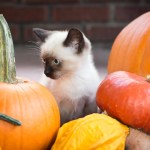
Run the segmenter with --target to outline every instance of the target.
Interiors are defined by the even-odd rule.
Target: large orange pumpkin
[[[148,12],[139,17],[126,26],[117,37],[113,44],[109,58],[108,65],[108,73],[110,73],[116,71],[126,71],[138,74],[138,75],[145,76],[149,74],[150,74],[150,12]]]
[[[51,93],[43,86],[37,83],[30,81],[22,79],[16,79],[13,44],[8,25],[2,15],[0,15],[0,145],[3,150],[45,150],[52,144],[60,125],[60,119],[59,110],[55,100]]]
[[[125,124],[135,128],[140,129],[148,133],[150,133],[150,83],[144,77],[137,75],[136,74],[123,71],[118,71],[108,75],[102,82],[99,87],[97,93],[96,100],[97,104],[102,110],[106,110],[107,113],[111,116],[118,119],[119,120]]]

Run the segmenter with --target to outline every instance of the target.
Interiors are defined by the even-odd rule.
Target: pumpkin
[[[150,75],[150,41],[150,12],[148,12],[139,17],[133,21],[122,30],[115,40],[112,47],[108,61],[108,73],[111,73],[117,71],[125,71],[138,74],[139,75],[146,77],[149,73]]]
[[[17,79],[16,76],[15,64],[13,44],[9,28],[3,16],[4,15],[0,15],[0,145],[3,150],[44,150],[48,148],[52,143],[55,137],[60,126],[60,117],[59,110],[54,97],[45,87],[33,81],[22,79]]]
[[[123,123],[137,129],[140,129],[150,134],[150,85],[149,81],[145,78],[136,74],[123,71],[118,71],[107,75],[107,76],[102,82],[98,88],[96,98],[97,105],[103,110],[106,110],[107,114],[119,120]]]
[[[106,149],[111,150],[124,150],[126,137],[129,131],[127,127],[116,120],[106,115],[102,114],[94,113],[96,114],[91,114],[83,118],[80,118],[73,121],[71,121],[65,124],[59,129],[57,137],[55,142],[51,150],[102,150]]]

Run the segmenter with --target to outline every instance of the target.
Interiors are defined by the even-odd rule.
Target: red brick
[[[11,3],[16,2],[16,0],[0,0],[0,3]]]
[[[113,42],[115,38],[116,38],[118,34],[123,28],[124,27],[118,26],[119,27],[115,27],[109,26],[111,27],[103,26],[94,26],[92,27],[88,26],[87,28],[86,26],[85,33],[88,37],[89,37],[91,41],[96,42],[100,42],[98,43],[105,42]]]
[[[21,7],[17,6],[6,6],[4,7],[0,6],[0,11],[4,16],[8,22],[14,23],[18,22],[16,23],[24,23],[28,22],[26,23],[33,22],[40,22],[47,21],[48,19],[48,8],[43,6],[44,7],[38,7],[28,6],[30,7],[24,6],[19,6]]]
[[[14,42],[16,42],[20,41],[20,27],[17,25],[10,25],[10,29],[12,36]]]
[[[41,4],[50,3],[54,3],[58,1],[56,0],[21,0],[25,3],[28,3],[33,4],[31,3],[37,4]]]
[[[25,3],[28,3],[32,4],[30,3],[39,4],[39,3],[42,4],[55,3],[59,4],[60,2],[60,4],[63,3],[75,3],[81,1],[79,0],[21,0]]]
[[[108,21],[109,17],[109,10],[107,6],[83,6],[85,7],[81,6],[65,6],[63,7],[57,7],[53,8],[52,13],[52,17],[53,21],[58,22],[76,22],[80,21],[81,22],[88,21],[92,22],[93,21],[100,21],[98,22],[104,21]]]
[[[92,3],[117,3],[115,2],[120,3],[137,3],[141,1],[139,0],[124,0],[126,1],[120,0],[82,0],[87,3],[87,2]]]
[[[75,3],[81,1],[79,0],[58,0],[59,3],[65,3],[63,2],[68,3]]]
[[[122,22],[126,21],[127,22],[131,21],[144,13],[148,12],[150,9],[150,5],[149,7],[131,6],[123,6],[125,7],[121,6],[123,7],[119,6],[121,7],[118,6],[115,11],[115,20],[118,21],[122,21]]]

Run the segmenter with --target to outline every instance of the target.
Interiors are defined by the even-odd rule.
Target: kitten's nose
[[[51,72],[52,72],[52,68],[50,67],[46,67],[44,71],[44,73],[48,78]]]

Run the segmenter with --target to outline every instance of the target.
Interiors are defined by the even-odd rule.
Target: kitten
[[[61,125],[71,120],[79,118],[89,114],[97,112],[97,108],[95,99],[98,86],[100,82],[99,76],[97,71],[94,65],[93,60],[91,49],[91,44],[89,40],[85,36],[82,32],[77,29],[73,28],[68,31],[49,31],[37,28],[34,28],[33,31],[35,34],[42,42],[40,47],[41,51],[41,57],[43,61],[44,65],[44,73],[41,80],[41,84],[45,86],[51,91],[54,96],[56,100],[60,110],[61,120]]]

